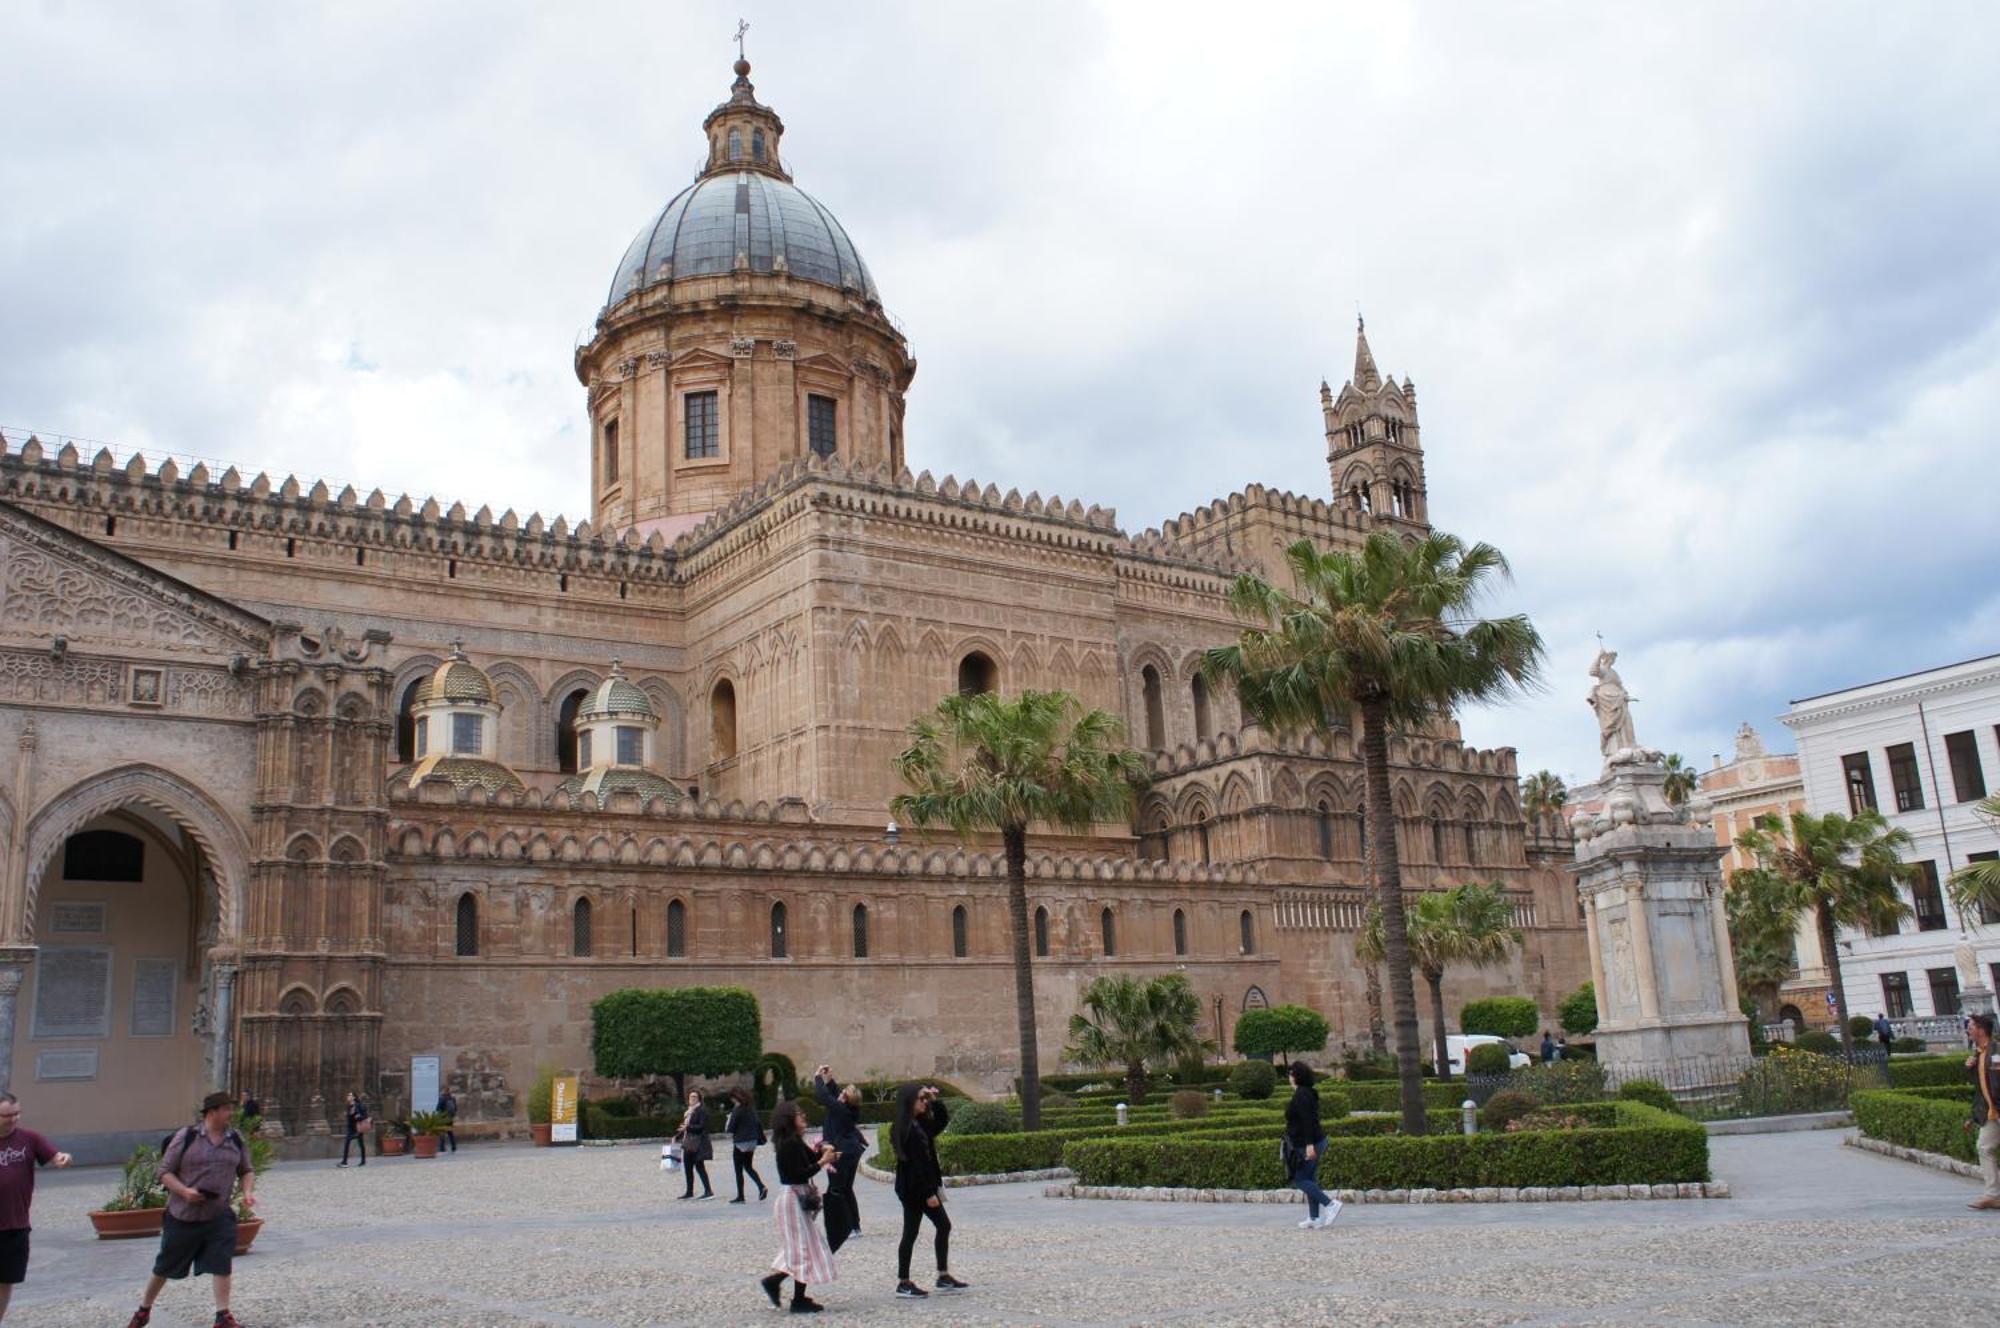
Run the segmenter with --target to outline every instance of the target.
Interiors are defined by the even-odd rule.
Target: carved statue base
[[[1976,984],[1962,989],[1960,1000],[1962,1012],[1967,1015],[1995,1012],[1996,1008],[1994,991],[1983,984]]]

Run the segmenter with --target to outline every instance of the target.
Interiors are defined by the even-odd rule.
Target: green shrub
[[[588,1107],[594,1107],[603,1114],[608,1116],[629,1117],[645,1114],[638,1099],[629,1095],[623,1095],[590,1100],[584,1104]]]
[[[1479,1114],[1479,1125],[1482,1130],[1490,1132],[1504,1131],[1511,1123],[1537,1109],[1541,1105],[1536,1098],[1525,1092],[1504,1089],[1491,1096]]]
[[[551,1120],[555,1069],[547,1064],[537,1067],[536,1077],[529,1090],[526,1103],[528,1118],[531,1124],[548,1124]]]
[[[1395,1058],[1385,1053],[1370,1053],[1364,1056],[1349,1051],[1343,1054],[1341,1072],[1343,1077],[1352,1081],[1395,1080],[1399,1076]]]
[[[1461,1012],[1461,1031],[1468,1034],[1489,1034],[1507,1038],[1524,1038],[1534,1036],[1540,1025],[1538,1006],[1532,999],[1518,996],[1503,996],[1475,1000],[1465,1005]]]
[[[1855,1084],[1857,1070],[1839,1058],[1806,1051],[1774,1049],[1770,1055],[1757,1061],[1739,1077],[1736,1088],[1737,1111],[1747,1115],[1769,1115],[1838,1109],[1845,1106]]]
[[[1582,1036],[1594,1032],[1597,1026],[1598,1017],[1593,983],[1586,982],[1575,991],[1561,1001],[1558,1006],[1558,1018],[1563,1031],[1571,1037]]]
[[[1868,1016],[1861,1014],[1850,1015],[1847,1021],[1847,1027],[1850,1037],[1858,1042],[1874,1037],[1874,1027],[1873,1022]]]
[[[1351,1100],[1345,1090],[1323,1082],[1316,1086],[1320,1102],[1320,1114],[1323,1123],[1344,1118],[1351,1114],[1352,1109]]]
[[[1003,1102],[968,1101],[948,1104],[949,1120],[946,1133],[962,1136],[987,1135],[1020,1132],[1022,1124],[1018,1110]]]
[[[1891,1044],[1891,1052],[1902,1054],[1919,1054],[1927,1051],[1927,1045],[1922,1039],[1913,1037],[1899,1037],[1894,1039]]]
[[[1208,1114],[1211,1099],[1196,1088],[1174,1092],[1170,1100],[1170,1110],[1173,1118],[1186,1120],[1203,1117]]]
[[[780,1100],[796,1100],[799,1096],[799,1080],[795,1063],[782,1053],[766,1053],[757,1060],[753,1072],[753,1088],[755,1104],[761,1112],[770,1112]]]
[[[1508,1073],[1511,1067],[1510,1051],[1505,1045],[1484,1043],[1472,1047],[1467,1057],[1466,1067],[1469,1074],[1490,1075],[1503,1075]]]
[[[1841,1042],[1834,1034],[1819,1030],[1810,1030],[1797,1036],[1791,1045],[1795,1050],[1814,1054],[1829,1055],[1838,1054],[1842,1049]]]
[[[1347,1083],[1343,1088],[1354,1110],[1400,1112],[1400,1085],[1396,1082],[1363,1081]],[[1428,1080],[1421,1086],[1426,1109],[1431,1112],[1457,1110],[1464,1098],[1463,1084]]]
[[[1295,1053],[1316,1053],[1324,1048],[1330,1033],[1329,1022],[1316,1011],[1301,1005],[1281,1005],[1269,1008],[1246,1011],[1241,1015],[1234,1034],[1233,1047],[1238,1053],[1246,1056],[1291,1055]]]
[[[1240,1098],[1255,1100],[1270,1098],[1275,1088],[1277,1079],[1276,1070],[1265,1061],[1241,1061],[1232,1068],[1229,1081],[1230,1090]]]
[[[1849,1099],[1861,1134],[1884,1142],[1953,1157],[1969,1162],[1975,1161],[1975,1136],[1966,1129],[1969,1103],[1941,1101],[1893,1090],[1871,1090],[1854,1092]]]
[[[1888,1066],[1889,1085],[1893,1088],[1936,1086],[1962,1086],[1969,1092],[1972,1086],[1971,1076],[1965,1067],[1963,1053],[1912,1058],[1892,1059]]]
[[[671,1115],[613,1114],[606,1111],[602,1103],[584,1102],[581,1113],[581,1133],[584,1138],[597,1139],[669,1138],[678,1130],[682,1113],[678,1111]]]
[[[1505,1087],[1531,1095],[1541,1105],[1602,1101],[1606,1095],[1606,1073],[1595,1061],[1566,1059],[1548,1064],[1534,1065],[1512,1073]]]
[[[1621,1086],[1618,1093],[1620,1099],[1641,1101],[1659,1109],[1675,1114],[1683,1114],[1677,1100],[1662,1082],[1650,1079],[1635,1079]]]
[[[597,1075],[621,1080],[653,1075],[723,1075],[752,1070],[762,1055],[760,1008],[754,994],[743,988],[684,987],[668,989],[625,988],[610,993],[593,1003],[591,1045]]]

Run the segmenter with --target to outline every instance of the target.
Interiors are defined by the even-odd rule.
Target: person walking
[[[922,1298],[930,1294],[910,1280],[910,1266],[916,1238],[924,1219],[928,1218],[935,1228],[936,1288],[940,1291],[959,1291],[969,1286],[949,1272],[949,1240],[952,1224],[942,1201],[942,1172],[935,1149],[935,1136],[945,1128],[950,1117],[935,1087],[906,1083],[898,1092],[896,1117],[890,1131],[896,1157],[895,1191],[903,1210],[903,1227],[898,1249],[897,1297]]]
[[[837,1268],[831,1251],[815,1219],[824,1202],[813,1184],[814,1176],[834,1163],[835,1150],[824,1142],[816,1152],[804,1142],[804,1118],[796,1102],[782,1101],[773,1112],[771,1128],[778,1177],[782,1191],[772,1208],[781,1246],[772,1263],[774,1271],[761,1279],[761,1286],[774,1307],[782,1305],[780,1294],[786,1276],[793,1278],[794,1292],[789,1308],[792,1313],[820,1312],[824,1307],[806,1295],[808,1285],[824,1285],[837,1280]]]
[[[365,1102],[353,1091],[346,1094],[345,1119],[345,1131],[342,1156],[339,1167],[347,1167],[350,1146],[358,1148],[361,1166],[366,1166],[366,1137],[372,1130],[372,1120]]]
[[[140,1304],[126,1328],[146,1328],[153,1306],[168,1281],[185,1278],[191,1273],[211,1276],[215,1306],[214,1328],[241,1328],[229,1309],[233,1259],[237,1238],[237,1222],[230,1199],[232,1191],[240,1182],[244,1206],[255,1210],[255,1175],[245,1140],[230,1124],[236,1101],[228,1092],[215,1092],[203,1099],[200,1124],[183,1127],[171,1139],[159,1165],[159,1177],[170,1198],[162,1222],[160,1247]]]
[[[1553,1063],[1556,1057],[1556,1045],[1550,1030],[1545,1030],[1540,1045],[1540,1061],[1544,1064]]]
[[[840,1157],[829,1177],[825,1198],[827,1240],[836,1254],[848,1238],[860,1235],[860,1217],[854,1180],[868,1145],[859,1125],[860,1090],[852,1083],[843,1087],[834,1079],[829,1066],[822,1064],[815,1073],[813,1084],[816,1097],[827,1108],[822,1138],[834,1146]]]
[[[1295,1061],[1289,1070],[1294,1091],[1285,1111],[1284,1155],[1292,1184],[1305,1195],[1309,1217],[1298,1225],[1303,1229],[1319,1229],[1332,1225],[1341,1210],[1340,1202],[1328,1196],[1318,1183],[1317,1173],[1327,1140],[1321,1123],[1319,1097],[1313,1085],[1312,1071],[1304,1063]]]
[[[0,1319],[4,1319],[14,1287],[24,1281],[30,1253],[30,1214],[38,1166],[51,1165],[64,1169],[72,1164],[71,1154],[58,1151],[47,1138],[37,1132],[20,1126],[21,1108],[16,1095],[0,1091]]]
[[[1994,1043],[1996,1020],[1994,1014],[1982,1013],[1970,1018],[1969,1027],[1974,1048],[1965,1063],[1975,1083],[1967,1129],[1976,1132],[1976,1151],[1985,1185],[1981,1197],[1968,1205],[1972,1209],[1987,1210],[2000,1209],[2000,1047]]]
[[[455,1121],[458,1110],[458,1103],[452,1091],[447,1085],[436,1102],[435,1111],[445,1116],[447,1123],[442,1138],[449,1151],[455,1153],[456,1149],[455,1128]]]
[[[694,1199],[693,1187],[698,1172],[704,1192],[699,1198],[709,1199],[714,1197],[706,1165],[713,1153],[709,1133],[709,1116],[701,1094],[697,1089],[688,1093],[686,1111],[679,1134],[682,1145],[686,1184],[686,1190],[681,1199]]]
[[[1886,1056],[1891,1052],[1894,1039],[1894,1028],[1887,1019],[1885,1013],[1878,1013],[1873,1025],[1873,1031]]]
[[[261,1103],[249,1089],[245,1088],[240,1091],[238,1106],[238,1115],[243,1119],[261,1118],[263,1114]]]
[[[766,1141],[764,1128],[753,1106],[751,1092],[738,1086],[732,1094],[734,1104],[725,1124],[725,1130],[731,1137],[736,1197],[729,1202],[737,1204],[745,1203],[744,1180],[746,1173],[756,1184],[760,1202],[768,1198],[768,1190],[754,1166],[755,1150]]]

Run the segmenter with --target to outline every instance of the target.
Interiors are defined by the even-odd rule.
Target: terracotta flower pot
[[[411,1141],[413,1155],[418,1158],[434,1158],[437,1154],[440,1141],[439,1137],[434,1135],[414,1135]]]
[[[551,1144],[552,1125],[548,1123],[531,1123],[530,1128],[533,1145],[537,1147],[547,1147]]]
[[[158,1236],[161,1232],[165,1208],[155,1208],[113,1211],[94,1210],[88,1214],[99,1239],[123,1239]]]
[[[240,1256],[248,1253],[257,1235],[261,1230],[265,1220],[258,1218],[239,1219],[237,1226],[237,1238],[234,1253]]]
[[[397,1134],[383,1134],[378,1141],[379,1155],[384,1156],[394,1156],[403,1154],[406,1150],[407,1141],[404,1136]]]

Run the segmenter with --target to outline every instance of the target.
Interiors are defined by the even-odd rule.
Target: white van
[[[1531,1058],[1513,1049],[1504,1038],[1493,1035],[1474,1034],[1470,1035],[1448,1035],[1446,1040],[1449,1074],[1463,1077],[1465,1073],[1465,1062],[1471,1048],[1480,1045],[1499,1045],[1508,1049],[1510,1067],[1514,1069],[1525,1068],[1531,1064]]]

